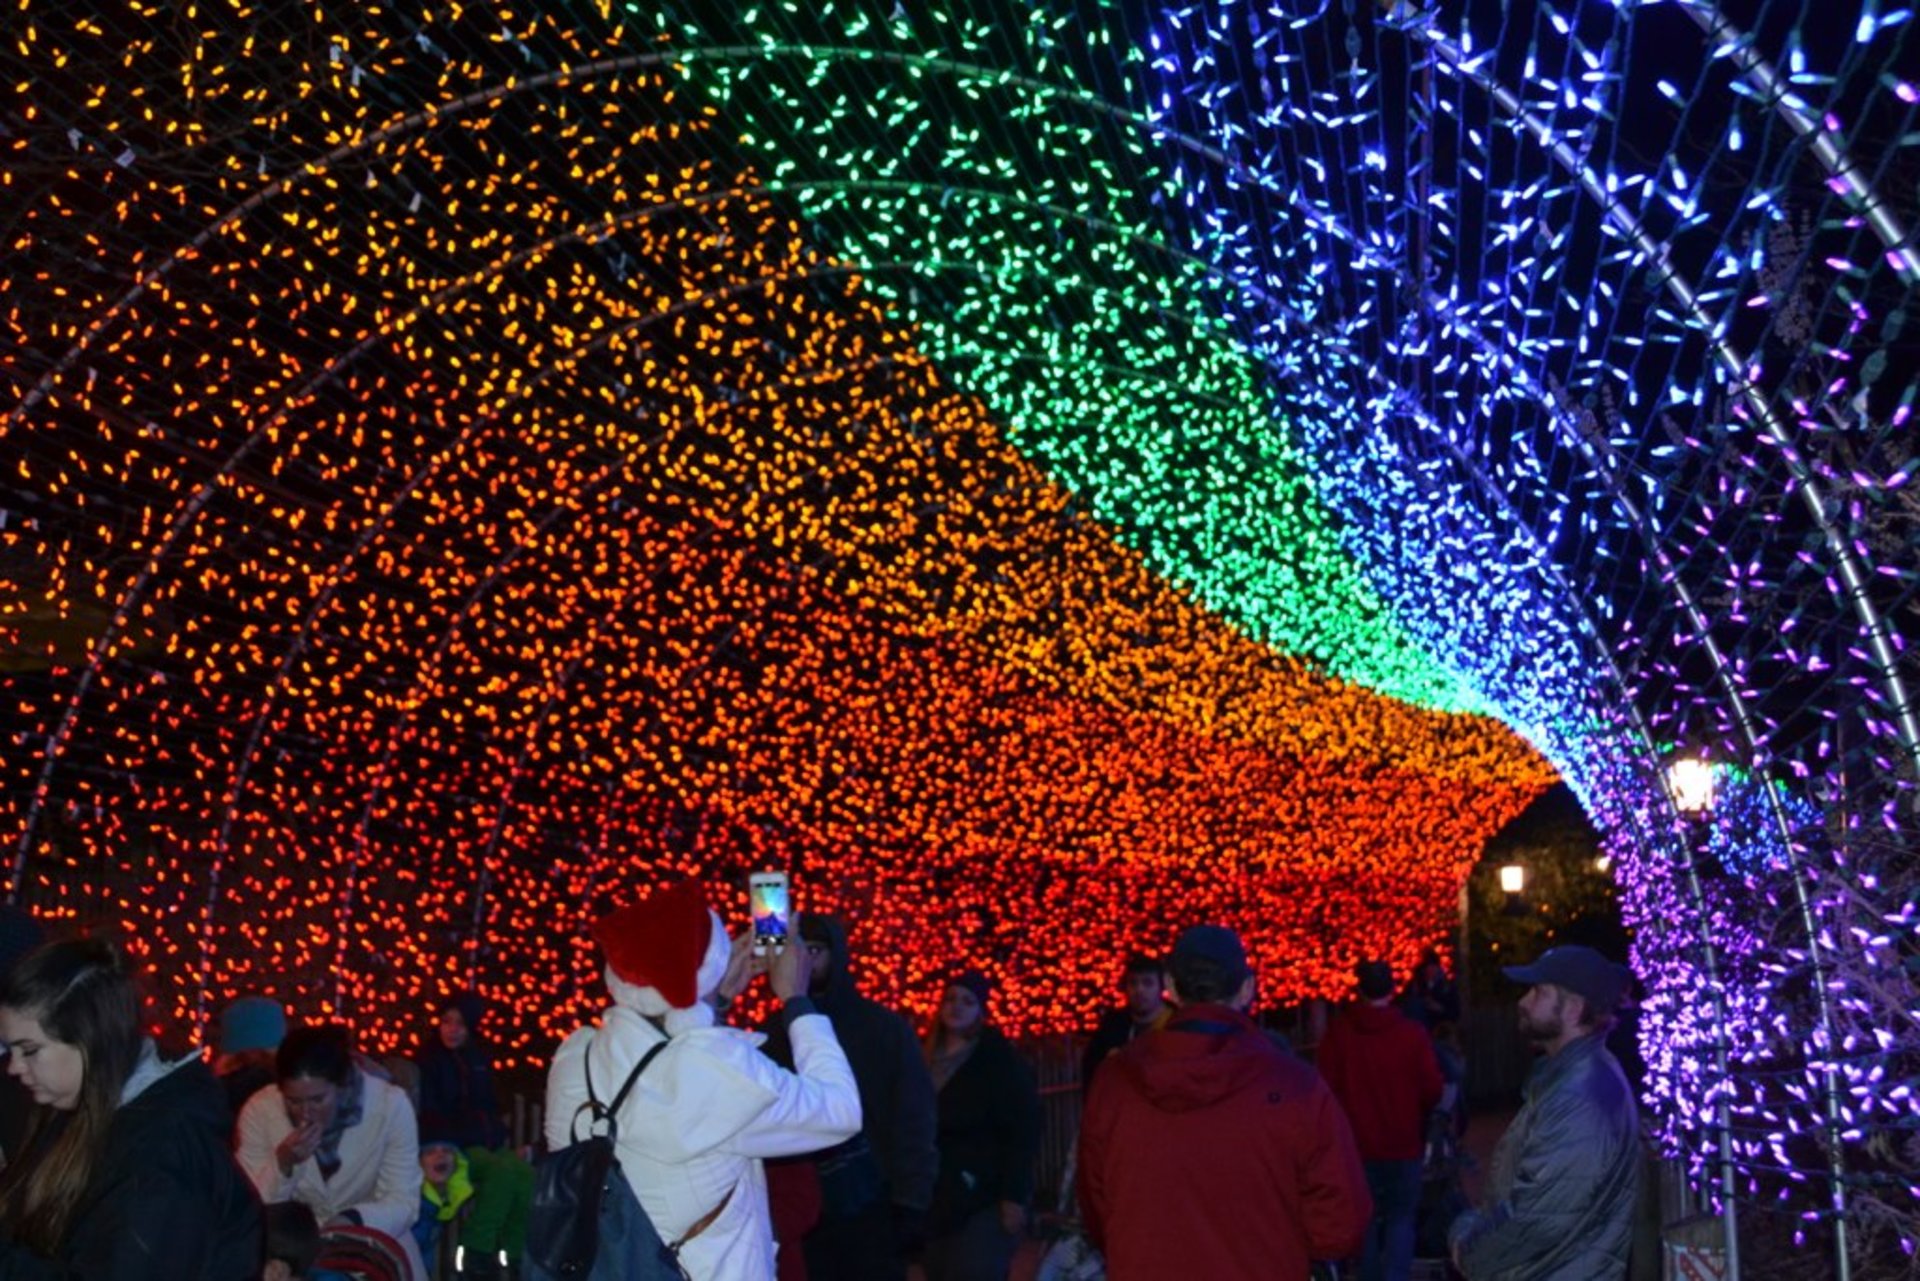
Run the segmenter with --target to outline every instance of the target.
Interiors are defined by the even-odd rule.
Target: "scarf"
[[[340,1167],[339,1144],[345,1131],[362,1120],[364,1115],[365,1079],[358,1065],[350,1066],[348,1081],[339,1088],[338,1100],[331,1120],[323,1131],[314,1155],[323,1178],[331,1178]]]

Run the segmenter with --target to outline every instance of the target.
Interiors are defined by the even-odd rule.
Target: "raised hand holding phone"
[[[716,991],[719,1006],[723,1009],[739,996],[754,978],[766,970],[766,961],[758,953],[753,932],[750,927],[731,940],[728,966]]]
[[[776,871],[754,872],[749,878],[749,903],[754,939],[755,955],[764,955],[768,950],[778,951],[785,948],[789,938],[791,910],[787,873]]]
[[[810,988],[813,959],[810,950],[803,946],[782,947],[772,960],[769,972],[770,985],[776,997],[783,1001],[795,996],[807,995]]]

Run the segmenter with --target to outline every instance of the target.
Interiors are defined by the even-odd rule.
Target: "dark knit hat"
[[[278,1000],[263,996],[253,995],[236,998],[225,1007],[219,1017],[216,1045],[219,1054],[236,1054],[251,1050],[277,1050],[287,1033],[287,1022],[284,1008]]]
[[[1251,971],[1242,941],[1234,931],[1221,925],[1203,924],[1188,927],[1178,938],[1171,953],[1171,963],[1177,969],[1183,959],[1190,958],[1208,961],[1219,967],[1230,987],[1245,982]]]
[[[991,981],[983,974],[976,970],[967,970],[954,975],[947,980],[946,987],[963,987],[974,995],[983,1008],[988,1004],[993,988]]]

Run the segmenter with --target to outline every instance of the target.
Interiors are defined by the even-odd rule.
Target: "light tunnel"
[[[1643,1024],[1662,1139],[1726,1200],[1803,1218],[1846,1258],[1913,1242],[1915,1170],[1883,1138],[1910,1125],[1915,1039],[1916,511],[1912,481],[1915,59],[1906,11],[1794,4],[1264,4],[503,5],[32,10],[4,63],[5,812],[13,898],[44,914],[126,926],[188,1022],[237,991],[267,991],[397,1046],[441,994],[474,985],[507,1006],[506,1057],[534,1063],[596,1003],[590,919],[662,877],[696,874],[723,893],[759,865],[790,868],[808,906],[848,913],[875,994],[922,1011],[956,962],[993,972],[1013,1031],[1071,1027],[1102,997],[1118,955],[1205,916],[1245,932],[1272,1000],[1340,995],[1361,956],[1408,963],[1452,928],[1456,890],[1488,837],[1561,779],[1607,836],[1649,991]],[[1665,769],[1682,754],[1714,762],[1721,802],[1705,825],[1677,813]]]

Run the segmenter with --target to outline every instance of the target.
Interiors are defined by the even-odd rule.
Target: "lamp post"
[[[1737,1184],[1731,1144],[1730,1085],[1731,1077],[1727,1051],[1725,997],[1712,942],[1705,942],[1706,979],[1715,1007],[1714,1059],[1720,1078],[1715,1109],[1718,1154],[1721,1168],[1722,1223],[1727,1279],[1735,1281],[1741,1276],[1735,1197]],[[1703,755],[1675,757],[1667,766],[1666,779],[1669,794],[1686,827],[1687,875],[1694,881],[1694,900],[1699,901],[1699,863],[1712,834],[1712,813],[1716,798],[1715,770]]]

